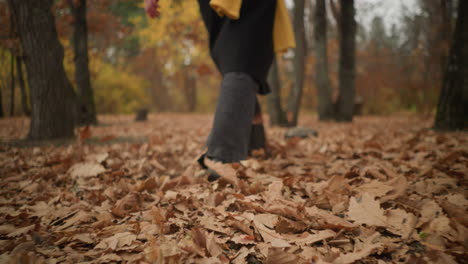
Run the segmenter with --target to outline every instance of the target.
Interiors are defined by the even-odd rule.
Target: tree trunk
[[[314,29],[315,35],[316,70],[316,82],[318,101],[318,108],[319,120],[328,120],[333,118],[333,113],[334,107],[331,94],[331,87],[328,72],[327,45],[327,30],[326,5],[325,0],[317,0],[316,4]]]
[[[458,4],[458,13],[456,25],[449,56],[449,61],[445,73],[443,86],[440,94],[435,123],[435,129],[440,130],[448,130],[448,131],[468,129],[468,45],[465,44],[468,43],[468,1],[461,0]]]
[[[10,116],[14,116],[15,104],[15,82],[14,63],[15,61],[13,52],[11,52],[10,73]]]
[[[446,67],[448,62],[449,53],[449,49],[451,38],[452,30],[453,12],[452,8],[453,4],[452,0],[440,0],[440,7],[442,15],[439,32],[440,36],[441,47],[440,56],[440,64],[441,76],[443,76]]]
[[[184,73],[184,81],[186,100],[187,106],[187,110],[190,112],[195,112],[196,108],[197,98],[196,84],[196,80],[194,76],[191,73],[190,69],[186,69]]]
[[[337,25],[340,25],[341,15],[340,11],[339,11],[335,2],[335,0],[329,0],[329,3],[331,8],[332,14],[334,18]]]
[[[303,90],[304,80],[304,73],[306,53],[306,44],[305,35],[304,18],[305,0],[295,0],[294,9],[294,29],[295,33],[296,45],[294,60],[294,76],[295,82],[288,99],[288,121],[290,126],[296,126],[298,122],[298,117]]]
[[[28,96],[27,94],[23,71],[22,62],[21,56],[17,56],[16,59],[16,65],[18,80],[20,86],[21,96],[21,100],[23,112],[26,116],[30,116],[30,112],[28,104]]]
[[[4,112],[3,111],[3,101],[2,90],[2,86],[0,86],[0,118],[4,118],[5,116]]]
[[[276,58],[274,58],[269,74],[268,79],[269,84],[271,89],[271,93],[267,97],[267,107],[269,115],[270,121],[271,126],[286,126],[287,122],[286,115],[282,108],[281,101],[280,89],[281,89],[279,77],[278,72],[278,66]]]
[[[51,12],[52,0],[8,0],[11,13],[14,17],[21,43],[30,86],[32,111],[31,122],[28,138],[34,140],[52,139],[57,138],[73,137],[74,121],[74,110],[75,106],[73,90],[64,70],[63,63],[64,52],[63,48],[58,40],[54,18]]]
[[[339,96],[337,101],[335,117],[337,121],[343,121],[348,122],[352,121],[355,96],[355,77],[356,73],[355,64],[355,53],[356,45],[355,41],[356,29],[355,13],[354,4],[354,0],[340,0],[341,15],[340,18],[340,57],[339,80],[340,81],[339,88]]]
[[[75,75],[78,91],[78,124],[83,125],[97,124],[96,112],[92,87],[91,86],[89,66],[87,24],[86,14],[87,6],[86,8],[87,0],[78,0],[80,1],[69,0],[69,4],[72,11],[74,20],[73,25],[73,39],[72,37],[74,53]]]

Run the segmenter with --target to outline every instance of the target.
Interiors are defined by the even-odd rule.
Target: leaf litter
[[[318,123],[306,118],[301,125],[312,127],[320,133],[318,137],[284,139],[285,128],[268,128],[269,148],[227,171],[220,170],[221,179],[213,183],[208,182],[206,173],[193,162],[201,152],[211,121],[207,115],[158,114],[145,123],[133,123],[130,116],[106,116],[101,120],[109,125],[82,129],[76,143],[66,146],[46,146],[22,148],[10,145],[0,145],[0,262],[66,263],[292,263],[460,263],[467,259],[468,239],[467,209],[468,138],[466,133],[439,133],[426,129],[431,123],[414,117],[403,116],[385,117],[360,117],[352,124]],[[16,121],[17,133],[0,134],[5,141],[27,133],[24,119],[0,120],[3,126]],[[145,137],[144,141],[118,141],[130,137]]]

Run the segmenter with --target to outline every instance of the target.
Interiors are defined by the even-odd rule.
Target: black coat
[[[210,0],[198,0],[202,17],[209,34],[210,54],[219,70],[223,75],[229,72],[243,72],[248,74],[257,81],[260,87],[259,94],[268,94],[270,91],[267,81],[268,72],[274,57],[273,36],[273,29],[277,0],[244,0],[240,12],[240,18],[237,20],[233,20],[227,17],[220,17],[209,5]]]

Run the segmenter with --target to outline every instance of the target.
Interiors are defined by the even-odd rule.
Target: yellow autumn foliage
[[[157,48],[158,58],[153,58],[164,61],[164,70],[167,75],[174,75],[187,65],[196,65],[202,63],[211,64],[208,49],[207,34],[201,17],[199,11],[199,7],[196,0],[180,1],[181,2],[171,1],[161,1],[161,18],[147,20],[148,26],[144,27],[137,27],[136,33],[141,41],[142,48]],[[142,25],[143,19],[139,17],[133,21],[137,24]]]
[[[146,107],[150,105],[147,89],[149,85],[147,81],[135,74],[125,66],[117,66],[110,63],[106,62],[99,55],[89,52],[89,63],[91,78],[91,84],[94,94],[94,98],[97,112],[101,114],[106,113],[131,113],[139,108]],[[64,66],[69,79],[76,90],[76,83],[74,79],[75,66],[73,60],[74,55],[69,41],[65,39],[60,40],[65,49]]]
[[[118,68],[95,57],[91,64],[91,70],[94,74],[92,81],[94,92],[96,106],[99,113],[130,113],[141,107],[146,107],[150,104],[147,89],[149,82],[140,77],[123,68]]]

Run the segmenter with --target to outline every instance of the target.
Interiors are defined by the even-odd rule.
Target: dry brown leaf
[[[115,254],[106,254],[104,255],[103,255],[97,259],[97,263],[114,263],[119,262],[123,260],[119,255]]]
[[[421,205],[420,217],[416,226],[419,227],[431,221],[438,216],[443,214],[442,209],[434,200],[426,200],[422,206]]]
[[[266,264],[296,264],[298,263],[298,259],[296,255],[285,251],[285,250],[277,248],[270,248],[267,258],[265,261]]]
[[[335,264],[348,264],[355,263],[356,261],[364,258],[375,252],[378,249],[382,248],[384,244],[380,243],[377,243],[373,244],[367,244],[362,250],[355,252],[345,254],[341,255],[336,259],[332,262]]]
[[[269,185],[263,196],[264,196],[266,201],[273,202],[276,200],[284,198],[282,197],[282,193],[283,185],[282,181],[275,181]]]
[[[146,190],[150,192],[154,190],[158,185],[158,180],[157,182],[156,177],[152,176],[147,179],[139,184],[136,189],[136,190],[140,192]]]
[[[246,247],[242,247],[238,252],[237,255],[232,261],[233,264],[245,264],[246,262],[246,257],[250,254],[255,252],[254,248],[252,246],[250,249]]]
[[[9,224],[3,224],[5,225],[0,225],[0,234],[5,235],[13,232],[18,229],[13,225]]]
[[[96,249],[105,249],[116,250],[125,246],[130,246],[136,241],[137,237],[134,233],[128,232],[124,232],[122,233],[118,233],[110,237],[104,239],[93,248]]]
[[[393,187],[389,186],[385,184],[381,181],[374,180],[370,182],[362,185],[357,188],[362,194],[364,193],[368,193],[372,196],[377,197],[381,197],[385,195],[389,192],[393,190]]]
[[[380,207],[380,203],[373,197],[370,194],[366,193],[359,198],[351,197],[350,202],[348,214],[349,219],[359,224],[365,224],[373,226],[386,226],[387,220],[384,210]]]
[[[277,232],[273,229],[277,221],[277,216],[275,215],[263,214],[258,214],[260,215],[255,215],[253,222],[255,227],[262,237],[264,241],[273,244],[278,247],[285,247],[289,246],[289,243],[288,243],[284,240],[280,234],[276,233]]]
[[[393,233],[401,236],[404,238],[408,238],[415,228],[417,219],[416,216],[401,209],[395,209],[391,210],[386,211],[387,221],[386,227],[389,231]]]
[[[236,233],[230,240],[235,243],[238,244],[247,245],[252,244],[256,244],[255,237],[251,235],[237,234]]]
[[[35,226],[35,224],[27,226],[19,228],[11,232],[7,235],[7,237],[12,238],[25,235],[34,230]]]
[[[226,223],[227,225],[235,228],[247,234],[252,236],[253,235],[253,231],[251,228],[251,226],[250,221],[249,221],[244,218],[237,217],[237,218],[227,220]]]
[[[77,240],[84,243],[89,244],[93,244],[95,243],[95,239],[90,235],[92,234],[77,234],[72,237],[72,240]]]
[[[206,238],[206,248],[210,256],[215,257],[217,257],[223,253],[222,249],[221,248],[216,242],[214,237],[214,233],[209,233]]]
[[[387,202],[387,201],[396,199],[401,196],[403,196],[406,192],[407,187],[408,189],[408,182],[405,176],[400,176],[394,178],[388,182],[387,183],[388,185],[393,187],[393,190],[392,190],[387,194],[383,196],[380,200],[381,203]]]
[[[93,219],[92,215],[88,212],[83,211],[79,210],[81,211],[76,211],[77,213],[70,217],[65,220],[63,225],[57,227],[56,230],[60,231],[75,227],[76,229],[79,224],[92,222],[94,220]]]
[[[202,250],[206,250],[206,243],[207,243],[206,239],[206,235],[205,231],[200,228],[192,228],[192,235],[194,244],[197,246]]]
[[[93,162],[85,162],[83,163],[79,163],[70,168],[69,172],[71,177],[75,179],[78,178],[88,178],[95,177],[100,174],[105,172],[106,171],[104,167],[101,164]]]
[[[106,160],[109,156],[109,153],[105,152],[106,153],[102,153],[92,154],[87,156],[86,159],[87,160],[91,162],[95,162],[99,164],[100,164]]]
[[[446,201],[442,201],[441,204],[444,210],[449,216],[453,218],[466,227],[468,227],[468,217],[467,219],[468,214],[466,210],[451,203]]]
[[[307,232],[305,232],[301,234],[296,235],[290,234],[285,234],[282,236],[286,241],[290,243],[294,243],[297,245],[301,246],[306,245],[310,245],[319,241],[320,241],[337,236],[336,235],[336,233],[331,230],[325,230],[321,231],[317,231],[316,234],[311,234]]]
[[[220,162],[216,162],[212,160],[208,159],[205,159],[205,163],[209,168],[213,170],[225,180],[230,183],[234,186],[238,186],[239,184],[239,178],[237,177],[237,173],[236,169],[234,169],[233,165],[229,164],[224,164]]]
[[[339,230],[344,228],[345,229],[351,229],[357,227],[357,225],[349,222],[344,219],[334,215],[331,213],[324,210],[318,208],[314,206],[315,207],[309,207],[305,208],[305,211],[307,215],[319,224],[321,228],[327,229],[328,228],[336,230],[337,229]]]
[[[275,227],[276,232],[281,233],[294,233],[303,232],[308,226],[302,222],[296,221],[291,220],[284,217],[280,217]]]
[[[112,208],[112,212],[115,216],[122,217],[128,216],[131,213],[136,212],[140,210],[140,196],[136,193],[130,193],[123,198],[117,201],[114,207]]]
[[[456,193],[447,196],[447,202],[460,207],[464,209],[464,210],[468,210],[468,200],[463,193]]]
[[[214,231],[225,234],[232,234],[232,231],[225,227],[224,223],[218,220],[214,217],[210,216],[204,216],[199,218],[200,222],[200,225],[209,230]]]

